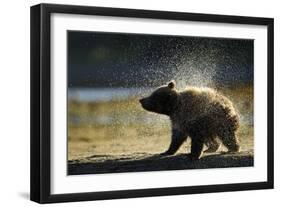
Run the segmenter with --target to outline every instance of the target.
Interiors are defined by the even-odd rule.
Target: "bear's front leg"
[[[201,155],[202,157],[203,151],[204,143],[203,139],[198,138],[196,137],[197,138],[192,137],[191,150],[190,156],[192,160],[196,160],[200,159]]]
[[[172,129],[172,136],[170,145],[167,151],[166,151],[160,154],[163,155],[173,155],[179,148],[186,139],[187,136],[185,134],[178,130],[174,129],[173,131]]]

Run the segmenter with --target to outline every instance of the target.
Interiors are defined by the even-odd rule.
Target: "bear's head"
[[[149,96],[145,98],[143,98],[139,100],[141,104],[144,109],[149,111],[161,114],[170,115],[173,111],[174,110],[177,99],[178,93],[175,88],[175,81],[172,81],[165,85],[158,88]]]

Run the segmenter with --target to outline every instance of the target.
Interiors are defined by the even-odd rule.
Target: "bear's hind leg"
[[[178,130],[172,130],[172,138],[171,143],[168,150],[160,154],[163,155],[173,155],[180,147],[186,139],[187,137],[186,135]]]
[[[205,143],[208,148],[208,149],[203,152],[209,153],[213,153],[215,152],[220,148],[221,144],[216,138],[211,138],[213,139],[210,139]]]
[[[233,130],[223,130],[223,131],[220,135],[220,139],[221,137],[222,142],[228,150],[228,152],[232,153],[233,152],[238,152],[240,151],[240,147],[238,139]]]

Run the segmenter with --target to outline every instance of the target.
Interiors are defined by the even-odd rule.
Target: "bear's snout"
[[[140,103],[144,109],[148,110],[149,106],[148,108],[149,103],[148,105],[148,99],[147,98],[143,98],[139,100]]]
[[[145,103],[145,98],[140,99],[139,101],[141,104],[142,105],[146,104]]]

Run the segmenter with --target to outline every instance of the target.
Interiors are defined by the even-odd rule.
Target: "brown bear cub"
[[[231,101],[224,96],[212,89],[208,88],[189,87],[182,91],[177,91],[175,88],[175,82],[171,81],[168,85],[161,86],[148,97],[139,100],[143,108],[149,111],[169,116],[172,124],[172,134],[171,143],[168,150],[161,155],[171,155],[175,153],[186,139],[189,137],[191,138],[191,151],[190,155],[192,159],[199,159],[202,155],[204,143],[208,147],[207,152],[216,152],[220,146],[220,142],[216,139],[219,138],[228,150],[228,152],[239,152],[240,147],[235,133],[239,126],[239,116]]]

